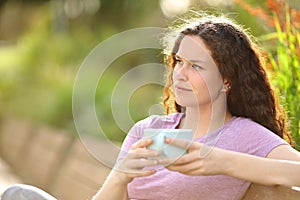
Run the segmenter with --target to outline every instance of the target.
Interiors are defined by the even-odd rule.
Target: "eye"
[[[175,64],[179,64],[182,65],[183,63],[183,62],[179,57],[175,57],[174,62],[175,60]]]
[[[203,67],[201,67],[201,66],[196,64],[192,64],[192,67],[197,70],[203,69]]]

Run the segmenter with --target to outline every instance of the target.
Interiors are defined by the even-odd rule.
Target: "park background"
[[[265,50],[267,70],[276,93],[287,112],[296,149],[300,149],[300,32],[300,7],[299,0],[153,0],[0,0],[0,139],[0,155],[21,182],[35,185],[62,199],[87,199],[101,186],[109,168],[88,153],[81,143],[74,123],[72,109],[72,94],[77,72],[87,56],[98,44],[121,32],[141,27],[159,27],[166,28],[169,22],[191,9],[199,9],[217,13],[221,12],[247,27],[256,38],[258,43]],[[160,49],[143,49],[133,51],[119,57],[110,65],[101,78],[95,94],[95,104],[97,116],[105,135],[116,145],[120,145],[126,135],[126,131],[120,129],[113,115],[111,105],[112,92],[119,79],[132,68],[148,63],[162,63],[163,59]],[[160,103],[163,89],[161,85],[146,84],[134,91],[129,100],[128,109],[133,121],[137,121],[151,114],[163,114],[156,105]],[[96,132],[87,134],[88,141],[99,151],[109,155],[112,150],[102,142],[103,136]]]

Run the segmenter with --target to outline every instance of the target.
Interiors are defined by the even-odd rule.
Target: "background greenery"
[[[265,39],[268,43],[271,40],[275,40],[276,48],[270,50],[269,55],[269,59],[271,67],[271,73],[272,77],[271,80],[274,86],[276,93],[280,98],[280,100],[290,120],[289,125],[290,123],[291,132],[296,144],[296,148],[300,150],[300,94],[300,62],[299,58],[300,54],[300,35],[299,28],[298,24],[293,23],[291,13],[287,4],[285,8],[283,6],[285,17],[281,23],[278,14],[274,13],[274,24],[276,29],[275,33],[268,34],[264,36]]]
[[[299,50],[299,16],[297,0],[286,1],[290,7],[286,9],[284,13],[277,7],[283,1],[269,0],[264,1],[248,0],[207,1],[203,0],[114,0],[23,0],[1,1],[0,7],[0,116],[11,115],[25,118],[65,129],[76,136],[72,114],[72,91],[75,78],[80,65],[91,50],[102,41],[119,32],[138,27],[166,27],[169,21],[173,19],[176,14],[182,14],[188,8],[197,8],[221,11],[249,28],[251,33],[256,36],[268,53],[270,62],[268,64],[274,87],[280,96],[289,116],[293,135],[298,145],[300,144],[300,113]],[[117,126],[111,113],[110,100],[112,91],[119,78],[128,70],[138,65],[152,62],[157,63],[162,61],[159,50],[149,50],[132,51],[114,61],[98,84],[106,87],[98,87],[95,98],[98,117],[108,137],[114,140],[122,141],[125,135]],[[161,101],[162,87],[150,85],[138,89],[130,99],[130,113],[135,121],[148,116],[150,106]],[[144,98],[144,93],[152,93],[151,98]],[[166,3],[171,10],[166,10],[162,3]]]

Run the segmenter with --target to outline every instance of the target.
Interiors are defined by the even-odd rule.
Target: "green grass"
[[[269,56],[268,55],[271,66],[271,74],[272,72],[271,81],[277,95],[280,96],[281,103],[286,111],[289,119],[290,127],[293,139],[295,140],[295,147],[300,150],[300,85],[300,34],[299,30],[293,24],[291,20],[290,15],[287,7],[286,12],[286,18],[283,29],[276,15],[274,15],[274,19],[276,30],[276,32],[264,36],[264,40],[265,39],[269,41],[276,42],[276,46],[275,50],[271,50],[268,52]]]

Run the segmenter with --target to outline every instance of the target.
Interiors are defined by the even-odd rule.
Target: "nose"
[[[174,78],[178,80],[187,81],[188,79],[187,73],[188,71],[188,67],[189,63],[183,63],[181,66],[177,65],[175,66],[173,74]]]

